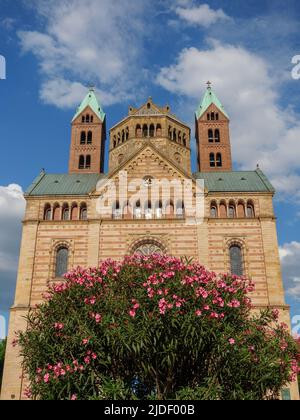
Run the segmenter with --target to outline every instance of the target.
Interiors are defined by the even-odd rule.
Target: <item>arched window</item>
[[[168,136],[171,141],[172,139],[172,129],[169,125],[168,134]]]
[[[141,205],[140,201],[137,201],[134,208],[134,218],[139,219],[143,218],[142,217],[142,212]]]
[[[61,218],[61,213],[59,204],[55,204],[53,210],[53,220],[56,221],[60,220]]]
[[[215,155],[216,154],[212,153],[210,155],[210,167],[214,167],[216,166]]]
[[[160,201],[156,203],[155,210],[155,216],[157,219],[161,219],[163,216],[163,206],[162,201]]]
[[[143,127],[143,136],[144,138],[148,137],[148,126],[145,124]]]
[[[66,221],[70,219],[70,212],[68,204],[64,204],[62,213],[62,217],[64,221]]]
[[[88,155],[86,157],[86,162],[85,167],[86,169],[90,169],[91,167],[91,157],[92,156]]]
[[[79,169],[84,169],[85,165],[85,160],[83,155],[82,154],[79,158]]]
[[[45,206],[44,213],[44,220],[49,221],[51,220],[52,213],[51,210],[51,206],[50,204],[46,204]]]
[[[122,130],[122,143],[126,142],[125,141],[125,132],[126,131]]]
[[[124,207],[123,214],[125,219],[131,219],[132,217],[132,208],[129,202],[126,202],[125,206]]]
[[[121,219],[122,215],[122,214],[119,201],[116,201],[113,205],[112,211],[112,215],[113,219]]]
[[[253,203],[249,202],[247,204],[247,217],[250,218],[254,218],[255,216],[254,207]]]
[[[160,124],[157,124],[156,130],[156,134],[158,137],[162,135],[162,128]]]
[[[129,129],[127,126],[126,131],[125,137],[126,141],[129,139]]]
[[[245,206],[243,202],[240,202],[239,201],[238,206],[237,214],[239,218],[245,218]]]
[[[215,119],[215,114],[213,111],[211,114],[211,120],[214,121]]]
[[[56,261],[55,274],[56,278],[61,278],[62,276],[68,272],[69,251],[67,247],[61,247],[57,250],[56,255]]]
[[[218,143],[220,142],[220,133],[219,129],[216,129],[215,132],[215,136],[214,141]]]
[[[142,133],[142,130],[140,125],[137,125],[136,128],[136,136],[137,138],[141,137]]]
[[[233,275],[242,276],[244,272],[243,267],[243,261],[242,250],[240,246],[238,245],[232,245],[230,248],[230,256],[231,274]]]
[[[86,118],[86,123],[89,123],[90,121],[90,117],[87,113]]]
[[[82,123],[85,123],[85,116],[82,116]]]
[[[71,213],[71,220],[78,220],[78,208],[77,204],[73,204],[72,206]]]
[[[80,213],[80,220],[87,220],[87,207],[85,203],[83,204],[81,204]]]
[[[217,218],[218,214],[217,209],[217,205],[214,201],[212,204],[211,202],[210,213],[210,217],[213,218]]]
[[[165,209],[165,213],[168,218],[173,218],[174,216],[174,205],[173,201],[169,201],[166,205]]]
[[[215,116],[216,116],[216,121],[220,120],[219,119],[219,114],[217,112]]]
[[[220,208],[220,217],[223,218],[227,218],[227,206],[225,202],[222,202],[220,205],[219,210]]]
[[[150,200],[146,202],[145,207],[145,219],[149,220],[153,218],[152,204]]]
[[[150,131],[149,131],[151,139],[152,138],[153,138],[155,134],[155,128],[153,124],[151,124],[150,127]]]
[[[213,131],[214,130],[210,129],[208,131],[208,140],[211,144],[212,143],[214,142],[214,138]]]
[[[87,140],[87,144],[92,144],[93,135],[92,131],[89,131],[88,133]]]
[[[141,242],[133,249],[133,253],[139,255],[146,256],[156,254],[164,255],[164,250],[160,243],[157,242],[152,240],[145,240]]]
[[[211,114],[207,113],[207,120],[210,121],[210,115]]]
[[[86,132],[84,131],[81,132],[80,140],[80,144],[82,145],[86,143]]]
[[[228,213],[228,217],[231,218],[235,218],[236,216],[236,214],[235,205],[231,203],[229,206]]]
[[[182,200],[180,200],[177,202],[176,209],[176,217],[178,218],[182,218],[184,217],[184,213],[185,209],[184,204]]]
[[[221,153],[217,153],[216,158],[216,166],[218,167],[222,167],[222,157]]]
[[[117,144],[116,136],[114,136],[113,139],[113,147],[116,148]]]
[[[176,129],[174,129],[173,134],[173,140],[177,142],[177,133]]]
[[[187,144],[186,139],[186,135],[184,132],[183,137],[183,144],[186,148]]]

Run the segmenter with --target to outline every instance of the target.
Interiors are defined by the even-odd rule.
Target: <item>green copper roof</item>
[[[194,174],[194,178],[199,179],[204,179],[205,185],[209,192],[269,192],[274,193],[275,189],[274,188],[260,169],[254,171],[225,172],[209,172],[205,173],[199,172]]]
[[[91,88],[79,107],[72,121],[73,121],[88,107],[90,107],[103,122],[105,118],[105,114],[102,109],[96,97],[94,89]]]
[[[211,87],[208,87],[206,92],[196,112],[196,116],[197,120],[204,114],[211,104],[215,104],[218,109],[228,118],[229,118],[223,106],[216,95],[213,91]]]
[[[59,195],[87,195],[93,191],[96,187],[99,180],[106,176],[103,174],[46,174],[43,171],[34,181],[24,194],[30,196]]]

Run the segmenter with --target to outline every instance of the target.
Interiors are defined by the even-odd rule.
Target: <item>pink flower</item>
[[[234,308],[239,308],[240,306],[240,302],[238,300],[234,299],[226,306]]]
[[[129,311],[129,314],[133,319],[136,315],[136,311],[132,309],[132,310]]]
[[[95,319],[96,323],[100,323],[102,319],[102,316],[100,314],[96,314],[95,317]]]
[[[44,375],[44,383],[47,383],[45,384],[49,383],[50,377],[50,373],[49,375],[48,373]]]
[[[76,401],[77,399],[77,395],[73,394],[71,398],[71,401]]]
[[[89,356],[87,356],[84,358],[84,362],[87,364],[90,364],[91,360]]]
[[[87,345],[89,343],[89,339],[83,339],[82,342],[83,345]]]
[[[196,312],[196,316],[200,316],[199,317],[202,315],[202,311],[200,310],[196,310],[195,314]]]
[[[64,329],[64,324],[60,323],[56,323],[55,322],[54,327],[57,331],[60,331]]]
[[[230,345],[234,345],[236,343],[234,339],[232,338],[228,340]]]

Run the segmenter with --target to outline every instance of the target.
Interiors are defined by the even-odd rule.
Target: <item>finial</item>
[[[209,80],[207,83],[207,89],[211,89],[212,84]]]
[[[95,85],[94,84],[90,84],[89,89],[90,92],[94,92],[95,90]]]
[[[259,163],[257,163],[257,169],[260,169]]]

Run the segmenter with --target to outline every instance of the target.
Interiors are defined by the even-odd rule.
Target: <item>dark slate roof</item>
[[[25,193],[25,195],[30,196],[59,195],[86,195],[95,190],[97,184],[99,180],[106,176],[102,174],[47,174],[43,171],[33,182],[30,186]]]
[[[266,192],[275,193],[275,189],[261,170],[257,169],[256,171],[246,171],[224,172],[199,172],[194,174],[194,179],[204,179],[205,185],[209,192]]]

